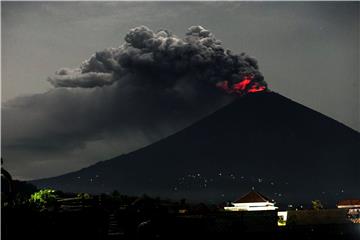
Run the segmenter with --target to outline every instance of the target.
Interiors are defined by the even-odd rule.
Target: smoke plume
[[[125,43],[117,48],[109,48],[96,53],[83,63],[76,69],[61,69],[48,79],[54,87],[78,87],[85,88],[100,87],[120,82],[128,76],[141,76],[141,83],[137,77],[127,84],[140,84],[165,89],[173,89],[182,84],[191,84],[193,88],[217,86],[222,86],[226,80],[226,85],[230,88],[251,76],[251,83],[247,84],[235,91],[241,94],[246,93],[248,89],[265,89],[266,85],[261,74],[258,69],[257,61],[244,53],[234,54],[229,50],[225,50],[211,32],[200,26],[194,26],[190,27],[184,38],[180,38],[165,30],[155,32],[144,26],[132,28],[125,38]]]
[[[155,141],[175,132],[228,103],[235,97],[224,92],[243,95],[247,93],[267,89],[255,59],[245,54],[234,54],[222,47],[220,41],[216,39],[212,33],[200,26],[190,27],[184,38],[180,38],[165,30],[155,32],[144,26],[140,26],[130,30],[121,46],[116,48],[108,48],[94,54],[74,69],[62,68],[47,80],[55,87],[44,93],[15,98],[3,104],[2,113],[3,136],[2,153],[6,160],[18,158],[16,164],[26,163],[29,169],[34,168],[31,162],[48,161],[52,159],[60,159],[65,155],[67,160],[81,159],[86,156],[98,154],[99,144],[109,152],[108,146],[113,146],[113,155],[130,151]]]

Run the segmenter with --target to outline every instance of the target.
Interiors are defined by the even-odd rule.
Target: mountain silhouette
[[[65,191],[88,192],[97,193],[117,190],[121,193],[135,195],[147,194],[153,196],[176,198],[184,198],[212,202],[233,200],[253,189],[278,202],[294,203],[308,202],[314,199],[321,199],[331,203],[344,198],[360,197],[358,189],[360,182],[360,164],[359,157],[360,137],[359,133],[334,120],[274,92],[260,92],[236,99],[230,104],[186,128],[153,144],[140,149],[65,175],[32,181],[39,187],[50,187]]]

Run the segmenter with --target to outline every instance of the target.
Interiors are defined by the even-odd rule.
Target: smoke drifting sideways
[[[120,144],[127,146],[120,151],[127,151],[148,144],[177,131],[232,101],[236,96],[268,89],[264,79],[258,68],[257,61],[244,53],[234,54],[229,50],[224,49],[212,33],[200,26],[190,27],[184,38],[180,38],[165,30],[155,32],[144,26],[130,29],[125,38],[125,43],[116,48],[108,48],[94,54],[76,69],[62,68],[47,80],[55,87],[44,93],[19,97],[3,103],[2,112],[3,119],[2,126],[2,154],[5,158],[14,156],[12,161],[26,161],[17,159],[30,159],[32,155],[38,161],[45,156],[47,160],[60,159],[65,153],[80,149],[91,151],[87,148],[88,142],[114,140]],[[133,143],[130,139],[135,135],[140,136]]]

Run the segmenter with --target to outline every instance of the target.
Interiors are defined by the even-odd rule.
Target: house
[[[229,211],[259,211],[274,210],[278,209],[271,200],[259,193],[255,191],[251,191],[239,199],[234,202],[232,202],[232,206],[224,207],[224,210]]]

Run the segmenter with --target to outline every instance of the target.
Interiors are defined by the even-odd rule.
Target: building
[[[360,200],[342,200],[337,203],[337,208],[359,208],[360,210]]]
[[[360,200],[358,199],[355,199],[351,200],[342,200],[337,203],[337,208],[346,209],[347,209],[347,216],[348,218],[351,222],[360,224]]]
[[[229,211],[259,211],[274,210],[278,209],[271,200],[259,193],[255,191],[251,191],[239,199],[234,202],[231,202],[232,206],[224,207],[224,210]]]

